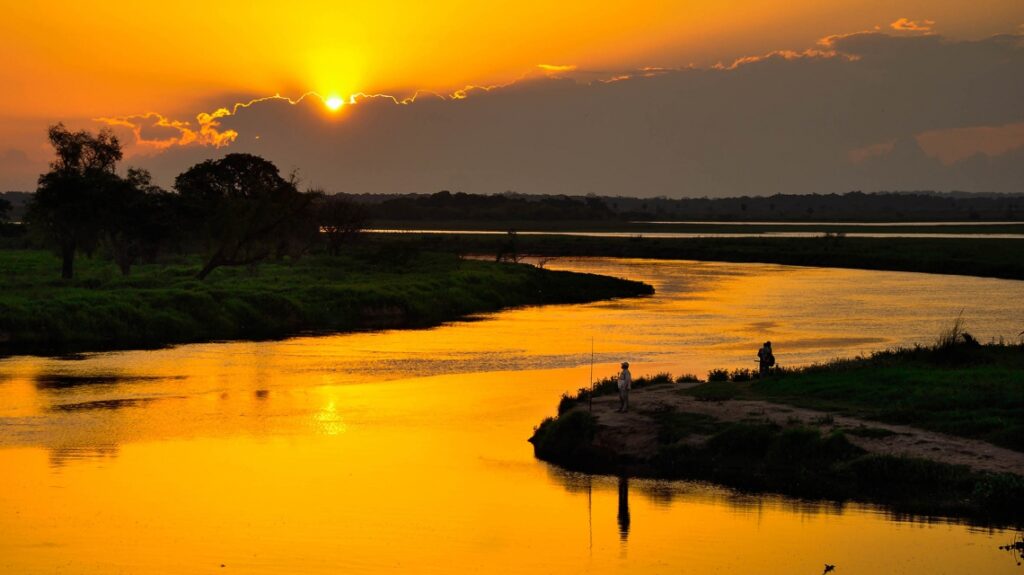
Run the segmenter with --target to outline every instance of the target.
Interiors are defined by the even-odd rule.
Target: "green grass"
[[[173,343],[214,340],[275,338],[306,331],[339,331],[374,328],[428,326],[474,314],[512,306],[593,301],[599,299],[650,294],[654,291],[645,284],[595,275],[546,271],[530,266],[458,259],[452,254],[423,252],[404,246],[370,244],[341,257],[312,256],[296,261],[266,262],[255,268],[220,268],[205,281],[193,279],[200,266],[198,259],[185,257],[156,264],[135,266],[130,276],[123,278],[112,263],[98,258],[78,258],[75,279],[67,283],[59,280],[59,260],[46,251],[0,250],[0,353],[29,352],[53,353],[76,350],[158,346]]]
[[[671,408],[664,408],[646,414],[655,421],[658,428],[658,440],[660,444],[671,445],[695,435],[700,436],[707,436],[722,430],[724,426],[713,417],[701,414],[681,412]]]
[[[762,381],[742,382],[709,382],[684,391],[699,399],[721,401],[735,398],[759,399],[891,423],[902,424],[985,441],[1019,451],[1024,451],[1024,345],[972,345],[960,343],[952,346],[920,347],[879,352],[867,357],[836,361],[800,369],[780,371]]]
[[[565,393],[561,396],[557,411],[560,415],[567,412],[577,405],[588,402],[591,397],[618,394],[617,377],[609,377],[595,382],[591,388],[579,388],[576,394]],[[673,383],[672,375],[666,373],[662,373],[652,376],[644,376],[634,379],[631,384],[631,389],[640,389],[652,385]]]
[[[1024,451],[1024,344],[990,344],[962,343],[950,343],[950,335],[943,333],[935,346],[906,348],[877,352],[867,357],[840,360],[796,369],[773,369],[770,376],[760,381],[744,370],[712,369],[702,384],[678,390],[701,401],[719,402],[734,399],[762,400],[890,423],[906,425],[984,441],[1019,451]],[[595,383],[593,391],[582,387],[576,394],[563,394],[557,411],[562,414],[590,397],[617,393],[615,378],[608,378]],[[669,373],[635,379],[633,389],[674,381]],[[880,437],[893,434],[877,427],[849,430],[854,435]],[[678,379],[693,381],[696,377],[688,375]]]

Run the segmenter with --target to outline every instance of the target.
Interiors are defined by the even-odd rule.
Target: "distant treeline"
[[[962,192],[940,193],[926,191],[796,195],[748,196],[725,198],[650,198],[544,195],[509,193],[489,195],[442,191],[431,194],[339,194],[335,196],[363,206],[368,218],[377,221],[477,221],[481,222],[578,221],[624,221],[647,220],[684,221],[897,222],[922,221],[1024,221],[1024,194],[975,194]],[[0,221],[23,221],[34,193],[27,192],[0,192]]]
[[[866,193],[855,191],[843,194],[777,195],[763,197],[705,198],[685,198],[681,199],[653,198],[643,199],[619,197],[604,199],[614,211],[630,219],[655,218],[668,220],[723,221],[852,221],[879,222],[937,221],[1024,221],[1024,194],[1008,195],[921,192],[886,192]]]
[[[798,195],[748,196],[725,198],[650,198],[532,195],[513,193],[486,195],[442,191],[434,194],[384,195],[347,195],[350,199],[366,206],[370,219],[401,221],[443,221],[466,220],[486,221],[623,220],[726,221],[855,221],[875,222],[928,221],[1024,221],[1024,194],[1010,195],[957,193],[938,193],[925,191]]]
[[[596,197],[536,196],[516,194],[483,195],[442,191],[425,195],[377,196],[352,195],[347,197],[365,206],[370,219],[379,220],[447,221],[456,220],[501,221],[603,220],[620,218],[605,201]]]
[[[8,191],[0,194],[0,222],[9,221],[19,221],[23,219],[29,203],[33,195],[31,192]]]

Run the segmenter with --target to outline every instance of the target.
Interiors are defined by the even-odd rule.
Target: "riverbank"
[[[194,278],[200,262],[188,257],[171,262],[135,266],[130,276],[123,278],[111,262],[81,258],[76,267],[76,278],[68,283],[58,279],[59,260],[46,251],[0,250],[0,355],[19,353],[49,354],[91,350],[156,347],[179,343],[235,339],[272,339],[305,332],[328,332],[370,329],[424,327],[513,306],[584,302],[652,294],[654,289],[643,283],[602,276],[539,269],[533,266],[466,260],[451,254],[423,252],[392,245],[366,245],[340,257],[312,256],[293,262],[266,262],[255,268],[221,268],[203,282]]]
[[[909,513],[966,517],[985,523],[1024,524],[1024,443],[1020,442],[1024,416],[1024,345],[976,346],[960,343],[952,348],[959,357],[951,364],[940,358],[948,355],[937,347],[885,352],[869,357],[778,373],[763,381],[749,381],[743,370],[735,372],[739,381],[694,382],[693,376],[676,383],[668,376],[640,379],[631,396],[631,412],[615,413],[618,403],[612,380],[601,381],[591,399],[588,389],[562,399],[558,417],[544,420],[532,436],[536,457],[571,469],[597,473],[708,480],[743,489],[776,492],[792,496],[878,503]]]
[[[807,238],[741,237],[656,238],[639,235],[628,237],[606,237],[517,234],[514,240],[515,254],[545,257],[613,257],[758,263],[965,275],[1011,279],[1024,279],[1024,258],[1020,257],[1024,240],[1010,240],[962,238],[869,238],[834,235]],[[399,246],[423,245],[431,249],[456,253],[495,254],[508,251],[511,242],[507,234],[423,234],[410,232],[398,234],[369,234],[371,242]]]

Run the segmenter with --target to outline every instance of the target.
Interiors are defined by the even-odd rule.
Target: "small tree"
[[[253,264],[267,258],[279,248],[279,235],[304,216],[313,196],[298,192],[294,182],[282,178],[273,163],[254,155],[246,154],[229,154],[220,160],[208,160],[194,166],[176,178],[174,187],[180,195],[186,215],[204,243],[207,254],[206,260],[197,277],[202,280],[218,267]]]
[[[177,197],[152,184],[151,175],[147,170],[128,169],[128,175],[109,191],[107,197],[104,230],[114,260],[123,274],[128,276],[131,267],[140,259],[154,260],[162,247],[176,237],[179,231]]]
[[[121,182],[115,172],[116,164],[123,156],[120,143],[110,130],[105,129],[94,135],[86,131],[70,132],[62,123],[49,127],[48,136],[57,156],[50,166],[50,171],[40,176],[37,190],[30,204],[27,219],[35,232],[54,245],[62,259],[62,279],[72,279],[75,254],[79,251],[90,253],[94,250],[101,234],[101,216],[107,192]]]
[[[500,248],[496,256],[496,262],[505,262],[516,263],[520,262],[521,257],[518,251],[517,240],[517,231],[513,229],[507,230],[507,242],[502,246]]]
[[[342,245],[357,236],[364,228],[367,218],[366,210],[360,205],[340,195],[333,195],[320,198],[315,204],[314,208],[315,218],[320,230],[326,237],[328,246],[328,252],[332,255],[339,255]]]
[[[275,234],[276,242],[273,253],[279,259],[286,257],[297,260],[307,253],[320,239],[319,227],[316,219],[315,204],[322,196],[321,192],[314,190],[300,193],[302,197],[299,203],[304,208],[283,223],[282,228]]]

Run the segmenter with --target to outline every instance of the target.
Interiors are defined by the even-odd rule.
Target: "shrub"
[[[971,498],[976,503],[987,507],[1019,510],[1024,509],[1024,477],[1007,473],[987,474],[981,479],[975,483]]]
[[[728,370],[724,369],[717,368],[711,370],[708,372],[707,381],[710,382],[718,382],[729,381],[729,374]]]
[[[754,373],[750,369],[744,368],[738,368],[733,370],[729,376],[730,380],[734,382],[745,382],[754,379]]]
[[[596,427],[596,423],[592,415],[583,411],[576,411],[559,418],[546,418],[537,428],[529,441],[534,445],[535,452],[539,458],[568,462],[578,462],[583,461],[593,439]]]

